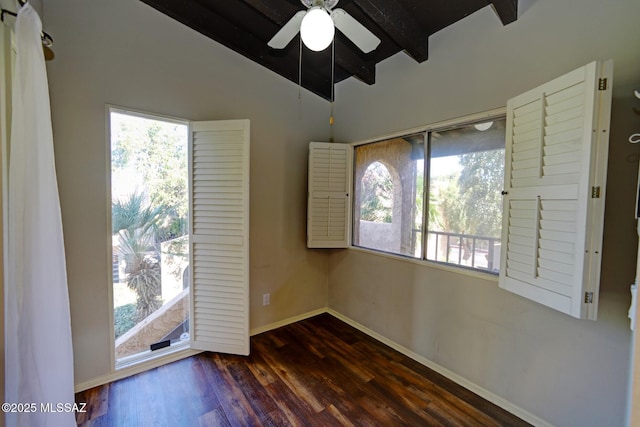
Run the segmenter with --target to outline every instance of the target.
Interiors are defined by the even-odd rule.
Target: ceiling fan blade
[[[376,49],[380,43],[380,39],[345,11],[342,9],[334,9],[331,13],[336,28],[338,29],[360,49],[365,53],[368,53]]]
[[[284,49],[291,41],[296,35],[299,32],[302,19],[306,15],[307,11],[303,10],[298,12],[276,33],[268,43],[268,46],[275,49]]]

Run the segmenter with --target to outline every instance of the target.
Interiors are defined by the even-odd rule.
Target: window
[[[355,148],[355,172],[354,179],[355,183],[353,245],[403,255],[420,258],[422,253],[422,221],[424,178],[424,132],[407,136],[359,146]]]
[[[189,343],[189,274],[188,129],[188,123],[112,109],[110,109],[111,163],[113,295],[115,355],[119,362],[158,347]]]
[[[117,368],[121,368],[181,349],[205,350],[247,355],[249,351],[248,293],[249,289],[249,147],[250,125],[248,120],[193,122],[177,120],[110,107],[108,111],[111,164],[112,257],[114,336],[114,354]]]
[[[447,130],[430,132],[430,140],[428,204],[429,208],[426,259],[494,272],[499,272],[501,226],[502,218],[502,191],[504,174],[505,119],[495,120],[460,126]]]
[[[489,114],[478,120],[446,127],[433,127],[424,134],[414,134],[356,146],[344,144],[310,143],[309,170],[308,248],[343,248],[352,245],[395,254],[499,274],[498,285],[504,289],[577,318],[596,319],[599,290],[613,62],[595,61],[507,101],[506,119]],[[354,181],[353,210],[350,203],[352,177]]]
[[[446,129],[418,133],[355,147],[353,245],[420,259],[424,259],[494,272],[499,270],[502,199],[500,193],[503,184],[505,125],[503,117],[477,123],[457,125]],[[425,182],[425,169],[429,177]],[[423,233],[424,223],[427,231]]]

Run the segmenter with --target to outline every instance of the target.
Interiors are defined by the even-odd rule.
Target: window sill
[[[498,283],[498,275],[492,273],[452,266],[437,262],[412,258],[394,254],[374,250],[355,246],[350,246],[348,249],[360,252],[383,257],[418,265],[425,267],[441,270],[472,277],[493,282]]]
[[[182,351],[190,349],[190,341],[186,340],[159,350],[153,351],[148,350],[137,354],[120,358],[116,360],[115,367],[115,371],[132,367],[134,366],[143,364],[146,362],[153,362],[159,359],[170,356]]]

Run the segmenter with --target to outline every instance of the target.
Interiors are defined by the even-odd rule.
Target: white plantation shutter
[[[311,142],[309,150],[308,197],[307,246],[311,248],[344,248],[350,245],[350,230],[352,158],[352,147],[346,144]]]
[[[191,335],[193,349],[248,355],[249,351],[249,120],[234,120],[232,121],[196,122],[192,123],[190,143],[191,155],[191,181],[190,185],[191,205]]]
[[[608,142],[608,131],[610,112],[612,63],[594,62],[515,98],[507,103],[505,186],[500,287],[575,317],[595,319],[597,315]]]

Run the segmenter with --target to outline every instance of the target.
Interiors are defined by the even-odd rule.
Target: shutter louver
[[[191,226],[192,324],[191,331],[193,348],[202,350],[249,355],[248,295],[249,289],[249,255],[248,251],[249,223],[249,120],[206,122],[192,123]]]
[[[504,216],[503,223],[503,248],[499,286],[577,318],[595,318],[597,311],[597,300],[588,306],[585,302],[585,292],[597,292],[599,281],[602,224],[604,212],[604,198],[591,200],[591,185],[604,187],[606,174],[606,154],[608,150],[608,138],[602,129],[608,128],[610,95],[597,90],[599,78],[603,72],[610,72],[610,63],[605,67],[595,62],[509,101],[507,108],[507,119]]]
[[[309,163],[307,247],[312,248],[341,248],[348,247],[350,240],[350,211],[351,207],[350,188],[352,164],[352,148],[348,145],[342,144],[310,142]]]

